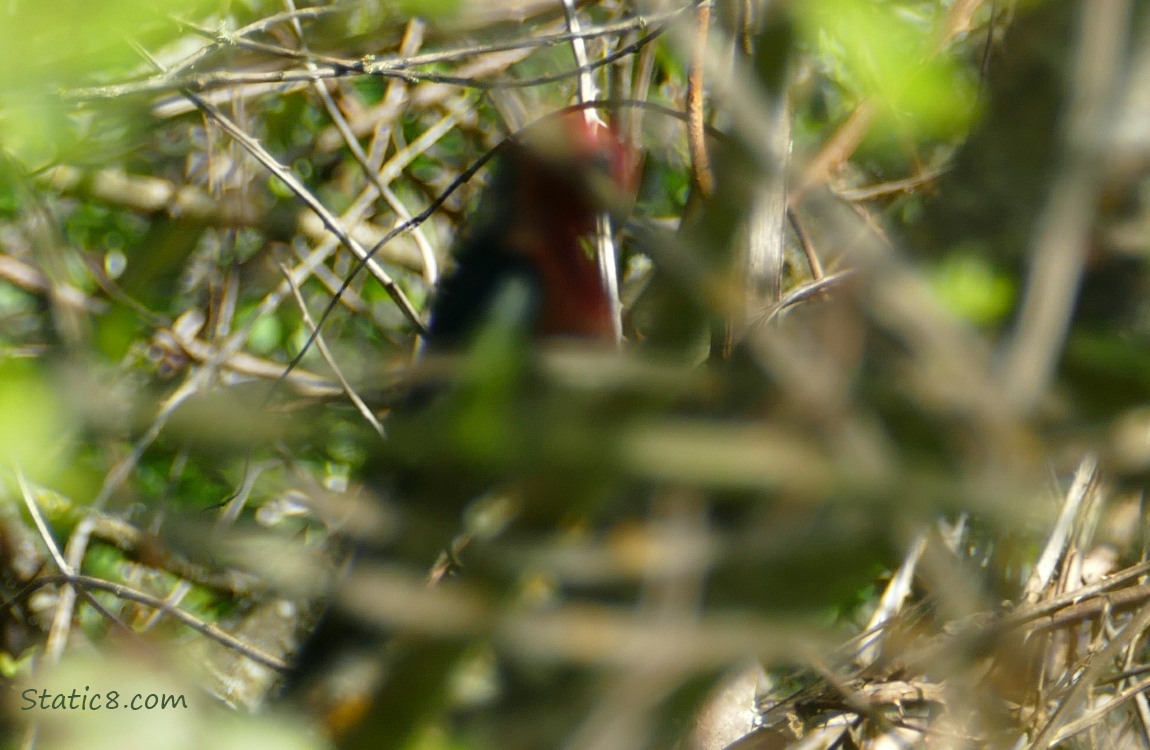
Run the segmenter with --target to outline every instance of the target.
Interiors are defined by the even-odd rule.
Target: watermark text
[[[185,696],[181,694],[157,693],[125,693],[113,690],[103,692],[91,690],[90,686],[86,685],[81,689],[74,689],[69,692],[52,692],[35,688],[27,688],[20,693],[21,701],[20,710],[27,711],[38,709],[43,711],[56,710],[82,711],[121,710],[135,711],[188,709],[188,705]]]

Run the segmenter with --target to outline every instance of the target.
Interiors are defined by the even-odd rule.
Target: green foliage
[[[817,0],[803,5],[798,15],[804,34],[817,51],[817,59],[830,79],[850,96],[841,104],[852,108],[860,99],[874,97],[893,119],[887,127],[897,128],[910,137],[951,137],[963,133],[972,121],[977,86],[972,70],[948,52],[938,53],[937,33],[947,9],[942,2],[873,1],[867,0]]]
[[[981,253],[966,253],[956,250],[944,257],[932,275],[932,281],[941,302],[957,315],[973,323],[984,325],[1000,323],[1015,303],[1015,292],[1010,278],[995,271],[987,262]]]
[[[1150,391],[1145,255],[1116,240],[1146,226],[1142,179],[1107,165],[1083,210],[1100,214],[1087,239],[1080,297],[1050,302],[1069,317],[1048,388],[1032,407],[1013,403],[1003,375],[1044,249],[1033,246],[1063,154],[1073,13],[1055,5],[988,4],[955,21],[963,5],[939,0],[825,0],[768,4],[770,15],[745,30],[718,5],[710,34],[723,57],[702,70],[715,193],[702,196],[681,118],[616,102],[636,95],[681,112],[693,62],[676,29],[595,72],[606,120],[637,139],[644,172],[631,222],[618,233],[627,341],[619,350],[532,338],[529,292],[511,283],[466,347],[416,360],[415,326],[394,301],[398,288],[425,320],[433,298],[413,231],[375,247],[380,237],[430,205],[503,135],[572,102],[574,57],[569,42],[532,43],[563,30],[558,5],[539,16],[504,16],[499,4],[362,2],[296,8],[302,40],[277,3],[38,5],[20,0],[0,25],[0,494],[0,585],[26,640],[0,633],[0,674],[28,676],[51,619],[13,593],[54,566],[42,532],[66,548],[85,519],[96,523],[81,571],[122,588],[92,595],[147,643],[140,644],[82,597],[73,622],[106,661],[93,665],[69,651],[60,679],[167,685],[202,700],[193,717],[83,730],[83,717],[46,717],[79,749],[180,734],[214,746],[317,747],[316,731],[266,717],[315,707],[280,702],[249,658],[210,640],[218,627],[275,658],[290,658],[293,635],[312,626],[311,602],[332,595],[386,640],[387,679],[357,737],[362,747],[443,748],[590,746],[617,726],[635,727],[622,746],[671,747],[682,740],[715,678],[733,662],[762,656],[779,690],[803,692],[820,681],[795,667],[857,675],[857,651],[828,644],[858,632],[915,534],[969,511],[972,530],[951,548],[930,534],[930,554],[909,594],[918,606],[904,639],[948,637],[950,624],[1016,595],[1048,526],[1041,494],[1086,449],[1121,467],[1150,465],[1138,448],[1107,443],[1112,425],[1135,425]],[[181,92],[194,90],[293,172],[396,283],[389,290],[330,235],[299,197]],[[418,229],[445,272],[481,188],[492,183],[490,167],[462,185]],[[593,61],[663,26],[617,3],[580,5]],[[790,219],[782,230],[781,297],[771,297],[749,255],[785,219],[773,147],[789,154]],[[403,209],[380,197],[313,85],[319,80]],[[997,696],[983,661],[963,658],[928,677]],[[754,124],[787,90],[794,147]],[[366,77],[356,65],[397,61],[402,38],[433,60]],[[464,566],[439,587],[424,586],[429,568],[449,546]],[[271,703],[250,717],[205,694],[205,683],[236,707]],[[421,80],[424,74],[476,77],[468,87]],[[1115,485],[1141,488],[1142,476],[1118,467]],[[209,627],[196,630],[169,617],[175,608]],[[146,666],[117,649],[122,641],[150,656]],[[477,54],[471,47],[489,42],[524,48]],[[561,76],[547,85],[503,86],[537,76]],[[338,576],[349,546],[362,563]],[[324,356],[304,319],[320,320]],[[138,49],[156,57],[169,73],[155,74]],[[975,646],[1008,651],[992,632]],[[1116,149],[1097,164],[1125,163]]]
[[[401,14],[408,16],[416,16],[434,21],[442,19],[448,21],[457,16],[462,7],[462,0],[401,0],[395,4]]]
[[[39,366],[26,360],[0,359],[0,455],[5,464],[2,476],[9,498],[18,492],[11,473],[14,467],[32,481],[50,486],[63,472],[69,461],[76,432],[76,424],[54,392],[48,377]]]
[[[81,141],[71,107],[56,95],[60,87],[82,85],[132,73],[140,67],[140,57],[123,39],[128,38],[157,43],[168,41],[174,36],[165,15],[174,11],[196,13],[207,4],[165,1],[113,0],[94,6],[74,0],[61,0],[51,3],[13,2],[0,29],[0,149],[22,164],[40,166],[64,151],[72,151]]]

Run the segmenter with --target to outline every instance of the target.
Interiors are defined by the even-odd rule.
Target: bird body
[[[455,271],[443,281],[437,294],[429,331],[428,345],[435,349],[453,348],[462,345],[487,316],[502,287],[513,281],[521,282],[528,292],[526,316],[532,321],[529,330],[540,338],[569,337],[606,340],[613,336],[610,305],[596,266],[584,252],[577,235],[561,239],[568,246],[557,252],[554,243],[536,236],[528,229],[499,237],[483,235],[472,238],[460,250]]]
[[[595,228],[597,214],[618,204],[631,186],[632,168],[629,151],[607,127],[576,112],[562,115],[523,138],[505,142],[499,164],[457,246],[454,269],[442,280],[433,298],[426,348],[435,354],[467,350],[513,289],[519,289],[515,329],[533,338],[562,338],[613,343],[612,308],[587,240]],[[284,691],[288,696],[306,694],[341,663],[354,662],[380,658],[382,637],[378,630],[339,610],[337,591],[328,610],[301,649]],[[435,390],[416,387],[398,409],[402,414],[395,426],[418,421]],[[379,561],[380,549],[356,543],[360,557]],[[391,485],[421,486],[417,480],[391,477]],[[443,529],[442,544],[447,544],[459,528]],[[431,496],[404,499],[412,503],[440,502]],[[344,716],[346,703],[325,710]],[[405,443],[410,452],[420,452]]]
[[[629,151],[605,125],[585,120],[582,113],[573,112],[541,127],[535,139],[509,142],[499,166],[455,255],[457,268],[439,285],[433,305],[427,344],[435,350],[463,346],[488,314],[503,285],[513,280],[522,282],[528,290],[529,331],[539,338],[566,337],[609,340],[614,336],[610,302],[595,262],[588,251],[587,237],[595,230],[596,216],[621,200],[633,183],[633,171]]]

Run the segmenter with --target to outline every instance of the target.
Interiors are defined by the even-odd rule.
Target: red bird
[[[464,347],[490,318],[510,287],[518,282],[527,293],[524,308],[513,312],[528,316],[521,328],[537,337],[561,337],[610,341],[615,337],[610,303],[587,240],[595,229],[597,214],[622,206],[633,186],[634,169],[631,153],[607,126],[587,120],[582,112],[572,112],[531,128],[528,134],[506,143],[494,176],[458,246],[454,271],[441,282],[433,302],[427,346],[438,353]],[[361,663],[378,657],[379,631],[334,608],[322,617],[319,626],[304,645],[285,684],[286,695],[307,696],[320,680],[350,660]],[[328,714],[333,725],[357,723],[365,695],[354,701],[336,701]],[[403,408],[405,421],[418,420],[422,399],[415,392]],[[360,558],[378,557],[379,552],[360,546]],[[444,542],[457,530],[444,528]]]

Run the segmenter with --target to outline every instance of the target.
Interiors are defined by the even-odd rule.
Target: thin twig
[[[1030,745],[1031,750],[1045,750],[1057,744],[1067,737],[1089,726],[1080,719],[1075,721],[1065,721],[1065,716],[1076,714],[1081,706],[1085,702],[1099,672],[1110,665],[1115,657],[1129,644],[1140,637],[1150,623],[1150,604],[1144,604],[1127,623],[1120,633],[1101,650],[1092,654],[1084,669],[1075,675],[1075,682],[1058,703],[1050,720],[1042,729]],[[1122,700],[1126,700],[1137,692],[1127,690],[1120,694]]]
[[[346,60],[339,64],[317,65],[314,70],[308,69],[236,73],[217,72],[186,76],[171,80],[160,78],[133,83],[65,90],[59,95],[70,100],[89,100],[115,98],[130,95],[178,90],[199,93],[206,92],[216,88],[250,84],[309,82],[360,75],[397,78],[410,82],[428,82],[448,84],[481,90],[531,88],[563,81],[603,67],[633,53],[654,41],[662,34],[665,24],[661,24],[632,43],[609,55],[589,63],[586,67],[579,66],[552,74],[523,79],[484,80],[428,71],[412,71],[407,61]],[[636,22],[637,27],[646,28],[648,24]]]
[[[813,280],[818,281],[824,277],[824,272],[816,250],[809,236],[800,223],[794,210],[787,209],[787,218],[799,241],[809,266]]]
[[[690,8],[691,3],[673,10],[637,16],[615,23],[560,33],[541,34],[420,54],[401,54],[397,57],[386,58],[372,55],[357,59],[351,59],[296,50],[271,44],[250,41],[246,38],[280,22],[319,16],[308,11],[332,10],[336,8],[305,8],[298,11],[273,15],[233,32],[216,31],[185,21],[176,21],[181,25],[202,36],[213,39],[214,43],[206,46],[170,69],[166,76],[155,76],[147,81],[167,79],[171,86],[175,74],[191,67],[212,51],[225,46],[240,46],[295,60],[305,60],[348,70],[356,69],[366,63],[394,65],[398,69],[406,69],[461,60],[506,51],[555,46],[577,40],[586,40],[619,35],[670,21]],[[124,93],[138,93],[134,90]]]
[[[1058,519],[1023,589],[1023,600],[1032,603],[1039,600],[1042,592],[1049,590],[1050,583],[1056,571],[1056,566],[1071,543],[1070,535],[1073,528],[1079,521],[1079,513],[1090,493],[1096,487],[1097,477],[1097,457],[1088,454],[1081,461],[1076,471],[1072,485],[1067,493]]]
[[[328,348],[322,335],[317,335],[315,342],[322,356],[334,373],[345,393],[356,408],[381,438],[385,437],[384,428],[363,400],[350,384]],[[302,317],[310,331],[316,331],[317,327],[309,312],[305,301],[297,286],[293,281],[289,270],[281,264],[280,269],[290,284]]]
[[[194,102],[266,168],[282,181],[321,218],[325,225],[372,273],[396,303],[407,318],[420,333],[426,333],[426,327],[411,302],[395,281],[373,258],[373,252],[368,252],[347,232],[339,221],[295,176],[290,170],[282,165],[264,149],[260,143],[242,130],[220,110],[189,91],[185,94]]]
[[[31,516],[45,546],[60,572],[69,575],[73,574],[72,568],[64,558],[56,541],[53,537],[34,497],[21,468],[17,466],[15,470],[17,480],[25,506]]]
[[[387,184],[381,178],[360,145],[349,125],[328,91],[324,83],[316,81],[313,86],[333,123],[342,136],[347,147],[368,178],[402,221],[410,220],[411,214]],[[434,252],[420,227],[414,227],[412,234],[422,258],[424,279],[430,286],[434,286],[438,278],[438,263]],[[304,54],[308,51],[302,28],[298,21],[293,19],[292,26],[300,42]],[[286,0],[290,10],[294,10],[291,0]],[[314,63],[308,61],[308,68],[314,68]]]
[[[246,133],[219,109],[189,90],[181,89],[182,93],[202,111],[210,117],[251,155],[285,184],[307,205],[318,215],[325,225],[372,273],[420,333],[424,333],[426,328],[414,307],[399,286],[359,243],[352,238],[339,221],[295,176],[292,172],[277,161],[257,140]],[[164,71],[163,66],[141,47],[133,42],[132,46],[160,72]]]
[[[258,663],[279,671],[287,670],[288,665],[282,660],[246,643],[216,626],[171,605],[164,599],[151,595],[129,586],[86,575],[59,574],[39,577],[30,582],[12,597],[0,603],[0,615],[41,587],[52,585],[64,585],[109,593],[120,599],[137,603],[156,609],[185,625]]]
[[[809,300],[823,293],[831,287],[844,281],[853,275],[853,270],[847,269],[826,276],[795,288],[789,292],[772,308],[764,314],[760,320],[752,321],[752,325],[768,323],[790,307]]]
[[[614,241],[610,218],[608,212],[602,212],[596,216],[596,254],[602,283],[606,293],[616,344],[622,341],[622,309],[619,293],[617,252]],[[582,71],[577,80],[578,102],[584,106],[598,98],[599,91],[596,85],[588,62],[585,40],[580,34],[581,27],[573,0],[562,0],[568,30],[572,37],[571,44],[577,67]],[[585,107],[582,111],[588,127],[605,127],[605,122],[595,108]]]
[[[945,169],[938,169],[925,171],[913,176],[906,178],[860,188],[832,188],[836,195],[847,201],[866,201],[880,198],[895,194],[905,193],[935,181],[944,174]]]
[[[62,574],[69,576],[74,575],[74,570],[64,557],[45,520],[21,468],[17,466],[15,470],[23,501],[36,526],[51,557]],[[86,602],[122,631],[130,636],[135,635],[123,622],[87,592],[80,591]],[[55,654],[62,654],[68,631],[53,631],[49,633],[49,643],[45,645],[45,651]],[[65,598],[61,597],[57,604],[58,608],[62,607]],[[51,642],[54,633],[61,642]],[[58,656],[53,661],[58,661]]]
[[[690,70],[688,77],[686,94],[687,128],[687,143],[691,161],[691,174],[693,182],[703,197],[709,197],[714,189],[714,177],[706,145],[704,131],[705,101],[704,78],[706,66],[705,61],[708,51],[707,41],[711,15],[711,0],[706,0],[698,4],[696,14],[695,43],[691,53]]]
[[[113,467],[106,476],[96,496],[88,507],[87,512],[74,529],[65,548],[65,558],[72,571],[80,568],[91,538],[98,514],[102,512],[115,492],[128,478],[147,450],[155,441],[179,405],[206,385],[212,368],[206,367],[192,374],[164,403],[147,431],[133,446],[132,451]],[[58,661],[61,656],[69,635],[75,604],[76,593],[73,587],[66,587],[61,591],[59,603],[49,631],[49,641],[53,648],[46,648],[45,655],[50,661]]]

